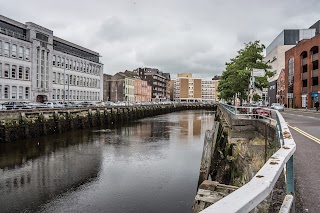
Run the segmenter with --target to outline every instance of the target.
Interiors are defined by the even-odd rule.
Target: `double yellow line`
[[[302,130],[296,127],[295,127],[288,125],[288,126],[301,134],[317,143],[320,144],[320,139],[317,138]]]

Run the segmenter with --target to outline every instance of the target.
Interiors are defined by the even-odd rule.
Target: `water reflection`
[[[181,212],[190,212],[196,188],[203,141],[204,131],[212,128],[213,117],[212,112],[198,111],[184,111],[140,120],[128,125],[103,133],[94,133],[91,129],[18,142],[11,144],[0,144],[0,198],[1,212],[10,212],[17,211],[32,212],[36,211],[45,212]]]

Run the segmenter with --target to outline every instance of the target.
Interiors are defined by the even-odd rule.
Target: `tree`
[[[262,53],[265,47],[262,43],[261,45],[259,40],[254,42],[250,42],[246,44],[244,49],[240,49],[237,53],[239,54],[234,58],[230,59],[230,62],[226,62],[226,70],[222,74],[221,79],[219,83],[218,90],[220,94],[218,98],[230,101],[237,94],[241,101],[247,99],[249,87],[249,83],[252,69],[263,69],[266,73],[264,77],[255,77],[255,87],[262,90],[264,88],[268,86],[268,78],[272,77],[275,74],[271,71],[268,71],[271,67],[261,60],[263,59]]]

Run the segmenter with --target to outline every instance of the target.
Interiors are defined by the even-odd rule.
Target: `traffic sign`
[[[253,69],[252,72],[252,76],[260,77],[264,77],[265,75],[265,70],[261,69]]]

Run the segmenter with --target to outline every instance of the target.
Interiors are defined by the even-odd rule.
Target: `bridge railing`
[[[237,190],[200,212],[209,213],[222,212],[226,213],[243,212],[249,212],[259,205],[263,200],[269,196],[282,172],[285,171],[286,188],[286,192],[290,197],[294,196],[294,180],[293,159],[293,155],[296,149],[296,145],[286,122],[280,113],[276,110],[264,108],[264,110],[268,110],[276,115],[276,119],[272,119],[275,123],[278,133],[278,139],[280,147],[267,161],[263,166],[249,182],[241,187]],[[239,113],[239,109],[243,109],[243,107],[237,107],[220,103],[220,107],[222,107],[236,119],[257,119],[257,113],[253,113],[254,109],[258,109],[257,107],[247,108],[247,113]],[[289,203],[291,207],[291,211],[294,212],[295,208],[293,203],[293,199],[289,199]],[[263,115],[260,117],[271,119]],[[288,202],[287,196],[284,202]],[[287,209],[282,209],[285,213]],[[289,205],[282,205],[287,207]]]

